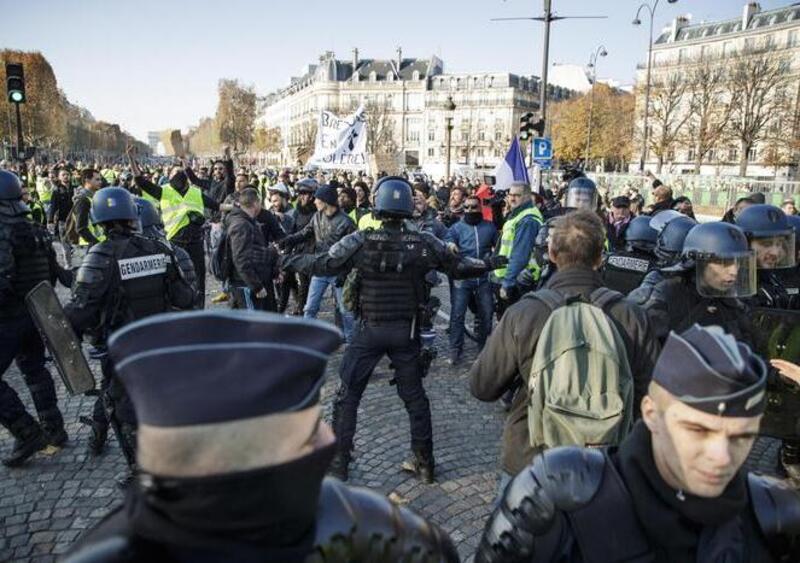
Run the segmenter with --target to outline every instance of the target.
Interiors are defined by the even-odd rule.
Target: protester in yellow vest
[[[198,284],[198,299],[195,308],[203,308],[205,300],[205,277],[206,270],[203,225],[205,221],[204,208],[217,211],[220,206],[218,201],[207,195],[199,188],[190,184],[187,174],[181,166],[173,166],[167,183],[162,186],[155,185],[145,177],[130,151],[127,151],[135,183],[140,190],[159,201],[167,239],[172,243],[184,249],[189,255],[196,271]]]
[[[520,296],[517,280],[518,275],[525,269],[529,269],[535,281],[539,276],[539,267],[534,260],[532,252],[535,240],[543,220],[541,213],[533,204],[530,185],[525,182],[513,182],[510,187],[506,196],[506,203],[510,210],[507,215],[502,230],[499,255],[508,258],[508,265],[493,272],[493,281],[500,286],[498,294],[501,301],[501,306],[503,310],[515,302]]]

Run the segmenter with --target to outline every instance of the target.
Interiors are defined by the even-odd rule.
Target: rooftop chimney
[[[397,49],[397,71],[399,75],[399,73],[401,69],[402,61],[402,48],[398,46]]]
[[[761,11],[761,7],[759,3],[755,2],[750,2],[744,6],[743,10],[742,23],[742,30],[746,30],[752,17],[753,16]]]
[[[681,29],[682,29],[690,24],[690,18],[686,16],[677,16],[673,21],[670,31],[670,42],[676,41],[679,33]]]
[[[359,62],[359,53],[358,48],[353,48],[352,52],[353,52],[352,62],[353,70],[353,80],[356,80],[357,74],[357,69]]]

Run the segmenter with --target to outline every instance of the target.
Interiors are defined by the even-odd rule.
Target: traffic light
[[[522,141],[526,141],[532,138],[532,134],[533,126],[532,122],[534,115],[532,112],[527,112],[520,117],[519,138]]]
[[[537,133],[539,137],[544,137],[545,123],[544,119],[540,117],[540,119],[531,125],[531,129]]]
[[[8,102],[19,104],[25,102],[25,89],[23,65],[18,63],[6,63],[6,74],[7,82]]]

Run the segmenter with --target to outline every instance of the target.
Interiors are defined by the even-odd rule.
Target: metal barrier
[[[764,193],[767,203],[780,206],[784,200],[789,197],[800,199],[800,182],[786,181],[763,181],[744,178],[682,175],[662,175],[658,177],[662,183],[672,188],[675,197],[686,196],[690,198],[695,206],[701,207],[727,209],[733,206],[737,199],[756,192]],[[652,188],[652,179],[642,175],[601,173],[586,174],[593,179],[601,190],[612,195],[626,193],[631,188],[636,188],[646,199]]]

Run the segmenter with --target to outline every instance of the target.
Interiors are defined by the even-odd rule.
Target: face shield
[[[579,187],[570,187],[567,192],[566,202],[565,207],[573,209],[587,209],[593,211],[597,209],[599,196],[597,190],[589,188]]]
[[[708,297],[740,298],[754,295],[757,290],[755,251],[751,251],[728,257],[704,256],[695,258],[697,290],[701,296]]]
[[[757,269],[776,269],[791,268],[796,265],[795,238],[793,231],[789,231],[784,233],[767,236],[752,237],[750,241],[750,247],[755,253],[757,265]]]

